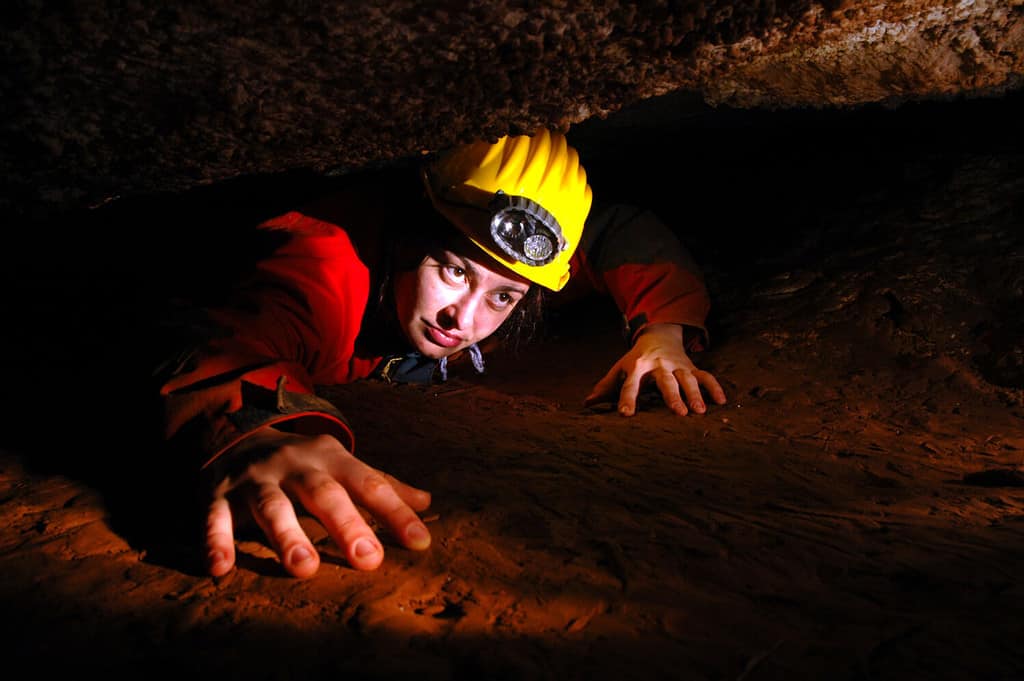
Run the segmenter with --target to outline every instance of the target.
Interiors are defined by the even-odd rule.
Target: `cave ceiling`
[[[0,151],[4,187],[0,207],[14,217],[93,206],[135,194],[177,191],[241,176],[273,174],[298,169],[328,174],[414,156],[474,137],[528,131],[542,124],[564,130],[589,119],[603,120],[636,103],[671,93],[689,93],[696,107],[753,109],[836,108],[970,97],[997,97],[1021,87],[1024,70],[1024,3],[1020,0],[909,0],[901,2],[771,0],[668,2],[413,2],[406,0],[351,2],[214,2],[167,4],[137,1],[16,2],[6,4],[0,48],[4,61],[0,89],[4,112]]]

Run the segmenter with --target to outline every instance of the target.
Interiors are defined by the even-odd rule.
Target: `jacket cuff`
[[[683,327],[683,342],[684,348],[688,353],[706,350],[709,346],[709,335],[705,326],[701,324],[675,321],[667,322],[653,322],[649,320],[646,313],[641,313],[629,320],[623,315],[623,337],[628,345],[632,346],[640,332],[651,323],[670,323],[677,324]]]
[[[203,438],[202,450],[211,453],[201,467],[205,469],[229,450],[257,430],[273,425],[280,430],[308,435],[327,434],[334,436],[351,452],[354,445],[354,437],[345,416],[329,401],[313,394],[285,390],[286,377],[281,375],[278,379],[276,390],[270,390],[256,384],[243,381],[241,385],[242,405],[238,410],[224,414],[213,423]]]

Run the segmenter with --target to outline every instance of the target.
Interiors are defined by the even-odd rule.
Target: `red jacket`
[[[260,225],[282,237],[283,244],[258,263],[255,272],[237,290],[233,303],[208,310],[209,320],[219,332],[187,349],[164,378],[160,390],[167,438],[194,451],[205,466],[258,427],[273,425],[298,432],[334,434],[351,451],[354,438],[341,412],[315,394],[315,386],[345,383],[368,377],[381,361],[385,349],[365,346],[360,335],[381,254],[381,234],[390,219],[410,219],[403,205],[387,216],[389,202],[368,189],[341,194],[299,212],[289,212]],[[671,322],[688,326],[687,343],[689,350],[699,350],[706,342],[705,320],[710,305],[702,277],[672,233],[650,213],[622,205],[594,210],[584,233],[584,240],[573,259],[571,290],[589,286],[612,295],[632,335],[648,323]]]

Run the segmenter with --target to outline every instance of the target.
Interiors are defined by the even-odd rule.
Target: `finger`
[[[307,578],[315,574],[319,566],[319,556],[300,525],[291,501],[277,484],[263,484],[249,492],[247,499],[253,516],[274,548],[286,570],[296,578]]]
[[[677,369],[674,374],[686,397],[686,400],[694,412],[699,413],[706,413],[706,407],[700,389],[699,382],[692,372],[684,369]]]
[[[713,401],[717,404],[724,404],[728,401],[725,392],[716,378],[710,373],[706,371],[698,371],[697,374],[700,382],[709,393]]]
[[[330,475],[340,482],[355,503],[361,506],[384,524],[403,546],[415,550],[425,550],[431,543],[429,531],[413,510],[428,507],[430,502],[429,493],[411,487],[364,463],[345,450],[345,456],[339,457],[329,469]],[[413,503],[407,503],[391,483],[396,482],[403,494],[408,493]]]
[[[344,551],[349,564],[356,569],[369,571],[380,566],[384,556],[383,548],[341,484],[327,473],[319,471],[308,474],[299,480],[288,482],[289,490],[295,494],[306,509],[315,515],[322,523],[332,538]]]
[[[381,521],[399,541],[404,547],[415,550],[424,550],[429,547],[431,540],[429,532],[426,527],[409,505],[405,503],[383,474],[352,457],[341,479],[342,484],[352,496],[353,500]]]
[[[382,473],[395,490],[401,499],[415,511],[420,513],[426,510],[430,507],[432,499],[430,492],[422,489],[411,486],[386,473]]]
[[[207,565],[209,573],[215,577],[220,577],[229,572],[235,564],[235,551],[231,513],[229,503],[225,497],[218,497],[210,505],[207,517],[206,530]]]
[[[624,416],[630,416],[635,415],[637,399],[639,392],[641,379],[642,377],[638,371],[631,374],[627,375],[622,385],[619,396],[618,407],[619,413]]]
[[[666,370],[657,370],[655,374],[656,383],[667,406],[674,412],[679,415],[686,415],[688,410],[680,394],[679,385],[674,374]]]
[[[584,406],[590,406],[606,400],[614,394],[619,383],[622,379],[621,371],[616,364],[602,379],[597,382],[591,390],[589,395],[584,400]]]

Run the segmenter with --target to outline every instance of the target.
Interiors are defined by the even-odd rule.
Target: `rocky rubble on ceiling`
[[[1021,87],[1024,70],[1024,2],[1020,0],[909,0],[883,3],[852,0],[720,0],[570,3],[563,2],[370,0],[359,3],[267,0],[171,5],[138,0],[52,3],[41,0],[16,0],[7,4],[0,39],[0,98],[4,110],[0,139],[1,209],[11,216],[32,218],[146,192],[177,191],[234,177],[300,169],[329,174],[415,156],[478,135],[495,136],[545,125],[565,129],[587,119],[603,119],[631,104],[670,92],[693,92],[694,106],[745,108],[849,108],[873,102],[896,106],[909,101],[999,95]]]

